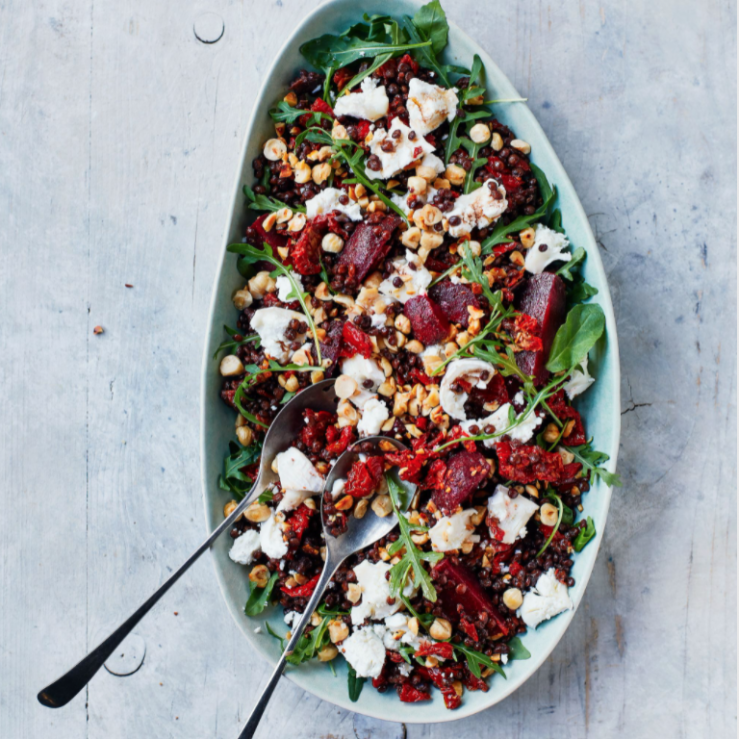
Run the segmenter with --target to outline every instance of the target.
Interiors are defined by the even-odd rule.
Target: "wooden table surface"
[[[269,668],[253,655],[226,611],[207,555],[136,629],[147,652],[142,668],[127,678],[103,672],[66,708],[52,712],[36,703],[35,692],[67,669],[155,588],[204,535],[198,455],[199,378],[208,307],[243,136],[260,78],[285,37],[317,0],[74,0],[6,0],[0,4],[0,450],[0,738],[58,739],[235,737]],[[453,725],[404,727],[356,717],[282,682],[258,736],[271,738],[612,737],[736,737],[736,6],[731,0],[607,0],[601,3],[446,0],[447,13],[489,51],[526,97],[575,183],[602,249],[619,325],[623,380],[622,488],[615,494],[604,542],[587,594],[566,636],[540,671],[512,697],[488,711]],[[221,18],[226,30],[215,44],[198,41],[194,26],[208,39]]]

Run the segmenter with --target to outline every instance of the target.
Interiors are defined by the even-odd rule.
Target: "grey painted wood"
[[[157,586],[203,536],[198,469],[199,366],[212,281],[243,133],[261,75],[287,31],[316,0],[178,2],[9,0],[0,5],[0,405],[4,426],[0,448],[0,737],[234,737],[269,667],[252,657],[222,604],[209,561],[202,561],[137,630],[147,647],[143,667],[127,678],[101,672],[84,696],[56,713],[37,705],[34,693],[67,668]],[[605,542],[584,602],[564,640],[536,676],[499,707],[451,726],[408,726],[408,739],[457,737],[728,737],[736,735],[736,422],[736,137],[736,8],[730,0],[578,3],[514,3],[447,0],[448,13],[493,54],[536,113],[574,181],[599,239],[612,286],[622,348],[624,423],[620,468],[626,485],[615,496]],[[324,737],[401,737],[404,728],[354,717],[283,682],[259,736]],[[192,30],[199,18],[202,38],[214,32],[204,13],[220,14],[226,31],[216,44],[200,43]]]

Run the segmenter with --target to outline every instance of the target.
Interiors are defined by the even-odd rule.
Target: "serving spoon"
[[[247,507],[278,478],[272,470],[272,463],[277,454],[289,448],[295,441],[304,425],[303,413],[306,409],[335,412],[338,399],[334,391],[334,380],[324,380],[300,392],[285,405],[272,422],[265,436],[262,449],[258,476],[251,490],[239,503],[231,514],[225,518],[178,569],[125,621],[106,639],[63,676],[42,690],[37,697],[42,705],[52,708],[63,707],[82,690],[141,619],[223,532],[231,527]]]
[[[335,538],[327,529],[324,508],[325,495],[321,498],[321,518],[326,549],[324,566],[314,591],[298,622],[292,629],[291,636],[281,657],[247,721],[238,739],[252,739],[273,692],[283,672],[288,658],[294,651],[315,610],[319,604],[331,579],[341,564],[351,555],[371,545],[388,534],[398,523],[394,513],[384,517],[377,516],[370,506],[361,520],[349,515],[347,530]],[[381,454],[380,443],[389,443],[401,451],[407,448],[397,440],[387,437],[377,436],[360,440],[341,455],[332,469],[325,483],[324,491],[331,491],[336,481],[347,477],[352,464],[360,456],[359,448],[368,449],[365,445],[370,444]],[[412,500],[416,488],[414,484],[398,480],[406,491],[408,501]]]

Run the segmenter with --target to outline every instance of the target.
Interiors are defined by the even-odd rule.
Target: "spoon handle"
[[[245,509],[266,488],[259,477],[249,494],[245,496],[232,513],[224,519],[179,568],[125,621],[106,639],[64,675],[41,691],[37,697],[42,705],[52,708],[58,708],[64,706],[78,694],[92,678],[126,637],[143,617],[177,581],[215,540],[221,533],[232,525]]]
[[[284,670],[287,659],[294,651],[305,628],[309,623],[313,613],[320,602],[331,579],[343,560],[334,563],[328,549],[324,568],[313,593],[298,623],[293,627],[291,637],[269,680],[250,715],[244,728],[239,736],[239,739],[251,739],[254,735],[264,712]]]

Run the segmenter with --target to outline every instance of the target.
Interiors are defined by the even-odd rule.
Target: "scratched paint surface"
[[[234,737],[269,669],[253,656],[225,610],[208,561],[201,561],[137,629],[147,648],[143,666],[127,678],[104,672],[67,708],[53,713],[34,702],[37,690],[69,667],[148,595],[203,537],[198,461],[199,368],[210,292],[243,134],[261,75],[294,22],[317,3],[313,0],[59,2],[7,0],[0,7],[0,413],[5,426],[0,447],[0,737]],[[587,594],[566,636],[537,675],[504,704],[452,726],[408,726],[409,739],[490,736],[527,737],[732,737],[736,735],[736,456],[735,233],[736,165],[736,10],[729,0],[580,3],[513,3],[446,0],[449,15],[488,48],[536,113],[576,186],[597,235],[612,288],[622,348],[623,434],[620,468],[625,483],[613,501],[606,537]],[[399,738],[404,727],[355,717],[282,682],[258,736]],[[215,44],[198,42],[192,27],[206,12],[221,16],[226,30]],[[201,19],[200,36],[217,38],[218,24]]]

